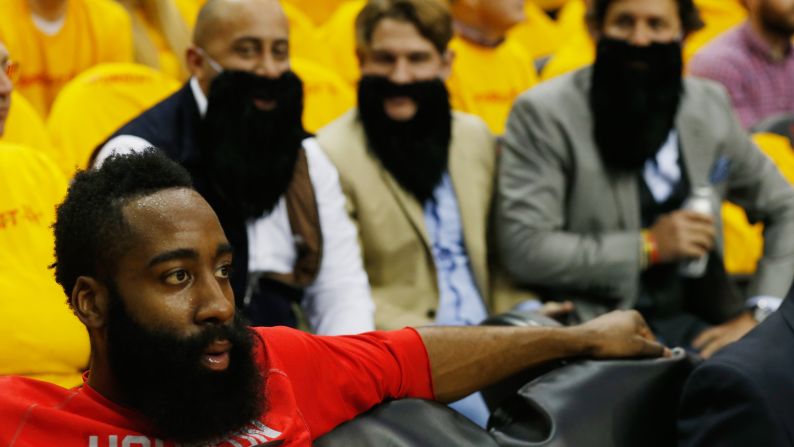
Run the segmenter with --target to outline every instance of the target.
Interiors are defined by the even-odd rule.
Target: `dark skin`
[[[133,319],[148,326],[164,328],[186,336],[197,333],[203,325],[231,323],[234,313],[234,299],[228,278],[231,256],[230,247],[214,212],[199,194],[189,189],[178,188],[165,190],[131,201],[124,206],[123,213],[133,233],[133,248],[117,260],[115,280],[128,312]],[[601,358],[669,355],[669,351],[654,341],[651,332],[637,312],[623,311],[609,314],[582,325],[569,328],[430,327],[418,329],[429,355],[432,379],[438,400],[444,402],[456,400],[525,368],[563,357],[589,356]],[[79,318],[88,328],[93,353],[89,385],[110,400],[123,404],[107,358],[108,287],[93,277],[80,277],[70,298]],[[203,360],[204,368],[224,368],[222,349],[228,349],[220,339]]]

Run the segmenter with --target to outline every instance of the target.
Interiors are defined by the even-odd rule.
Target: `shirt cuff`
[[[529,299],[516,304],[512,309],[514,311],[538,312],[543,306],[542,301],[535,299]]]
[[[779,307],[783,300],[777,297],[764,295],[752,297],[745,302],[746,308],[751,309],[757,307],[759,303],[763,301],[764,305],[771,309],[776,311]]]

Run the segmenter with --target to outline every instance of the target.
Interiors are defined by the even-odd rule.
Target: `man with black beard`
[[[794,37],[794,0],[742,0],[749,13],[748,21],[721,35],[698,52],[689,63],[687,69],[691,75],[711,79],[721,83],[729,93],[734,108],[743,125],[749,128],[770,117],[784,113],[794,113],[794,53],[791,42]]]
[[[57,213],[55,225],[55,277],[67,295],[70,308],[89,332],[92,361],[81,386],[69,390],[47,382],[15,376],[0,377],[0,445],[77,447],[202,445],[207,446],[308,446],[317,438],[383,401],[408,397],[452,401],[524,369],[566,357],[592,356],[597,358],[671,355],[669,350],[657,343],[637,312],[617,312],[575,328],[503,327],[451,328],[432,327],[324,338],[286,327],[250,328],[238,317],[230,276],[232,248],[215,213],[205,199],[192,188],[190,174],[157,150],[109,157],[101,168],[78,173]]]
[[[111,154],[157,147],[190,171],[197,188],[215,210],[237,253],[231,280],[241,308],[255,325],[298,325],[295,306],[301,304],[312,330],[321,334],[356,333],[373,329],[373,305],[354,230],[345,212],[336,170],[308,136],[302,127],[303,91],[301,81],[290,69],[287,20],[277,0],[209,0],[201,10],[195,26],[193,46],[187,51],[187,64],[193,76],[182,89],[122,127],[95,153],[95,166]]]
[[[693,348],[707,357],[744,334],[758,323],[748,307],[761,306],[754,315],[762,319],[789,289],[794,273],[794,240],[786,235],[794,233],[794,193],[771,162],[752,144],[733,115],[726,94],[712,82],[681,78],[681,39],[700,24],[692,0],[595,0],[590,7],[590,25],[597,37],[597,56],[595,65],[540,85],[521,96],[514,106],[507,126],[498,181],[497,232],[504,266],[518,282],[537,288],[549,300],[574,298],[578,317],[587,320],[614,308],[635,308],[645,315],[656,334],[667,343]],[[732,289],[721,264],[718,205],[725,198],[744,208],[751,219],[765,222],[765,254],[750,285],[747,303]],[[712,213],[689,211],[684,204],[695,190],[707,192]],[[708,254],[708,263],[704,275],[684,275],[679,268]]]
[[[358,88],[358,107],[320,131],[317,140],[337,168],[351,218],[356,223],[376,307],[376,328],[387,329],[433,324],[454,325],[475,325],[493,312],[502,312],[530,297],[504,288],[493,288],[495,272],[490,271],[487,240],[496,155],[495,143],[485,124],[475,116],[451,111],[444,79],[449,73],[453,57],[447,47],[453,32],[451,13],[442,2],[415,0],[370,0],[356,19],[357,51],[362,76]],[[488,412],[478,396],[452,406],[484,426]]]

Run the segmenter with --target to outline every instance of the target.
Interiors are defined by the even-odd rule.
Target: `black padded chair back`
[[[593,360],[577,361],[548,373],[521,387],[514,398],[507,401],[494,412],[489,422],[489,429],[500,446],[519,447],[568,447],[577,446],[600,447],[659,447],[676,445],[676,421],[678,401],[685,382],[699,360],[676,348],[671,358],[597,361]]]

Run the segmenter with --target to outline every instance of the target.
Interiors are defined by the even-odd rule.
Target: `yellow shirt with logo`
[[[5,142],[0,143],[0,247],[0,337],[3,341],[0,345],[0,375],[20,375],[53,382],[66,387],[82,384],[81,371],[88,366],[90,349],[86,329],[67,306],[67,298],[48,267],[53,261],[53,235],[50,226],[54,221],[56,204],[60,203],[65,195],[67,184],[60,172],[46,156],[35,150]]]
[[[493,48],[475,44],[456,36],[450,43],[449,48],[454,54],[452,71],[447,83],[453,108],[476,115],[485,121],[492,133],[499,135],[503,133],[508,114],[516,97],[537,83],[537,75],[531,60],[521,46],[510,39]]]

